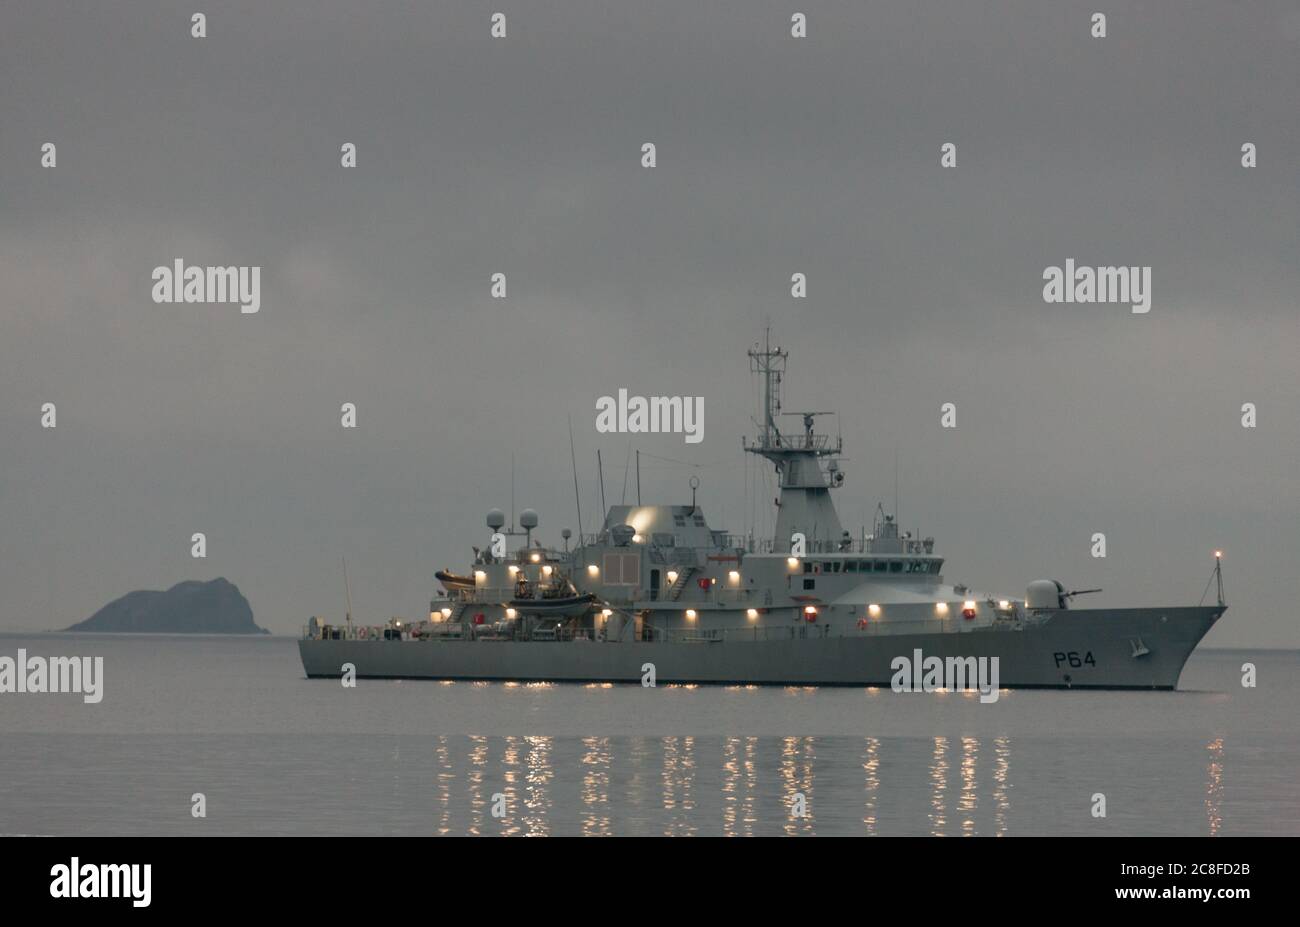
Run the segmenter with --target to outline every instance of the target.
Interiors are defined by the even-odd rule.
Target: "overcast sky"
[[[1090,605],[1196,604],[1221,546],[1230,611],[1207,645],[1300,647],[1300,322],[1297,305],[1300,12],[1294,2],[669,2],[96,4],[6,0],[0,35],[0,629],[65,627],[128,591],[223,575],[241,587],[263,627],[291,634],[312,614],[342,617],[341,556],[347,555],[357,619],[422,614],[439,567],[466,567],[489,507],[509,508],[511,455],[516,455],[516,506],[537,508],[545,541],[576,525],[566,419],[572,416],[588,531],[597,515],[596,448],[604,451],[607,500],[620,501],[628,449],[703,465],[696,469],[643,459],[643,500],[688,503],[692,473],[714,527],[771,529],[768,492],[755,519],[740,442],[758,408],[745,352],[769,318],[791,356],[785,408],[838,409],[848,458],[837,502],[847,526],[892,498],[897,451],[904,526],[936,537],[948,580],[1017,596],[1036,577],[1106,589]],[[262,266],[261,312],[244,316],[235,305],[154,304],[151,271],[173,262]],[[597,435],[595,400],[618,391],[704,397],[704,437]],[[1152,308],[1043,302],[1043,268],[1066,263],[1152,266]],[[208,14],[208,38],[190,38],[191,6]],[[791,11],[808,13],[809,38],[789,38]],[[1093,9],[1109,13],[1106,39],[1089,36]],[[492,11],[507,13],[507,39],[488,36]],[[340,428],[341,403],[357,403],[358,429]],[[507,274],[508,299],[490,298],[490,275]],[[191,534],[207,534],[208,559],[190,558]],[[941,403],[957,403],[957,428],[940,428]],[[808,274],[808,298],[790,298],[794,272]],[[957,168],[939,167],[942,143],[957,144]],[[57,403],[57,429],[40,427],[43,402]],[[340,167],[342,143],[358,145],[358,167]],[[1258,428],[1241,427],[1242,403],[1258,405]],[[1090,556],[1093,532],[1107,534],[1108,558]],[[44,142],[57,144],[57,168],[40,167]],[[1244,142],[1258,146],[1258,167],[1240,166]],[[657,167],[640,166],[645,141],[657,144]]]

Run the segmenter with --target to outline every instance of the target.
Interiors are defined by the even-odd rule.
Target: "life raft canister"
[[[481,625],[485,623],[485,613],[476,613],[474,616],[473,623],[476,625]]]

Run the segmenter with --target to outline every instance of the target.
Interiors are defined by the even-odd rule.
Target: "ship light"
[[[598,576],[599,572],[599,567],[595,564],[591,564],[587,566],[587,570],[588,574],[594,578]]]
[[[486,573],[483,571],[475,571],[474,575],[475,579],[475,582],[480,584],[486,582]]]
[[[543,575],[550,577],[553,571],[551,565],[547,565],[542,568]]]
[[[1216,550],[1214,553],[1215,559],[1222,559],[1224,553],[1220,550]]]
[[[441,611],[442,616],[446,619],[450,617],[452,613],[452,609],[448,607],[444,607]]]
[[[734,570],[729,572],[728,578],[731,585],[739,585],[740,581],[740,573]]]
[[[1010,610],[1011,606],[1011,602],[1008,600],[1000,600],[998,604],[1000,609],[1005,610]]]
[[[697,618],[697,614],[696,610],[692,609],[687,609],[685,615],[688,621],[693,621]]]
[[[517,613],[516,609],[512,608],[507,608],[505,614],[508,619],[514,619],[517,617]]]
[[[433,610],[431,610],[429,616],[430,623],[436,620],[435,617],[436,612]]]
[[[759,613],[757,609],[753,608],[749,608],[747,611],[747,618],[752,621],[757,619],[759,617]]]
[[[818,611],[815,606],[810,605],[804,607],[804,615],[807,622],[816,622]]]
[[[667,572],[667,578],[670,584],[675,583],[678,577],[677,571],[671,570]]]
[[[962,613],[964,618],[968,620],[972,619],[976,617],[976,602],[972,600],[966,600],[963,604],[963,609]]]
[[[631,540],[635,543],[642,543],[644,540],[643,536],[639,534],[634,534]]]
[[[516,565],[511,564],[508,568],[509,573],[513,578],[518,572],[520,568]]]
[[[946,616],[948,613],[948,605],[944,602],[938,602],[935,606],[936,613],[941,616]]]
[[[610,617],[613,613],[611,609],[605,608],[607,609],[602,609],[601,613],[604,618]]]
[[[788,557],[787,562],[789,568],[793,569],[797,568],[800,562],[798,558],[794,557]]]
[[[868,614],[872,617],[879,617],[881,613],[881,609],[880,605],[874,603],[868,604]]]
[[[533,553],[530,558],[531,562],[536,563],[540,561],[540,553]]]

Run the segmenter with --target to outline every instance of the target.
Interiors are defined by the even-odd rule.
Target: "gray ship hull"
[[[1190,653],[1225,610],[1218,605],[1203,607],[1070,610],[1057,611],[1042,623],[1017,629],[911,634],[870,634],[836,637],[809,636],[778,640],[683,643],[667,642],[388,640],[299,640],[300,653],[307,677],[339,678],[346,663],[353,664],[357,678],[402,678],[468,680],[641,683],[646,663],[654,664],[657,683],[888,686],[895,674],[891,661],[919,650],[926,657],[997,657],[1001,688],[1174,689]]]

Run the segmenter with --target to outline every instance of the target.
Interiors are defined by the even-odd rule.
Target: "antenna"
[[[628,480],[630,459],[631,455],[631,449],[629,444],[625,458],[625,469],[623,486],[621,504],[626,504],[626,493]]]
[[[348,578],[346,567],[346,559],[342,557],[343,570],[345,581],[345,587],[347,602],[346,623],[350,628],[352,623],[352,606],[350,594],[350,585]]]
[[[894,474],[894,493],[895,500],[894,512],[896,523],[898,519],[899,501],[899,452],[897,446],[895,447]]]
[[[516,525],[515,516],[515,455],[512,451],[511,460],[511,529],[513,533]]]
[[[1225,606],[1225,602],[1223,590],[1222,571],[1222,560],[1223,554],[1222,550],[1214,550],[1215,567],[1198,603],[1198,605],[1203,604],[1205,597],[1208,593],[1211,585],[1217,585],[1217,601],[1219,606]]]
[[[1215,574],[1217,581],[1217,601],[1220,606],[1225,606],[1225,601],[1223,589],[1222,570],[1222,551],[1215,551]]]
[[[641,502],[640,462],[639,448],[636,453],[636,483],[637,503],[639,507],[642,503]]]
[[[602,511],[608,516],[608,510],[605,497],[603,478],[603,465],[601,459],[601,452],[599,448],[597,452],[598,462],[598,469]]]
[[[574,445],[571,417],[571,414],[568,418],[569,434],[571,446],[571,459],[575,491],[575,504],[577,511],[577,518],[579,526],[579,543],[581,546],[582,540],[583,526],[581,514],[580,501],[580,497],[576,464],[576,456]]]

